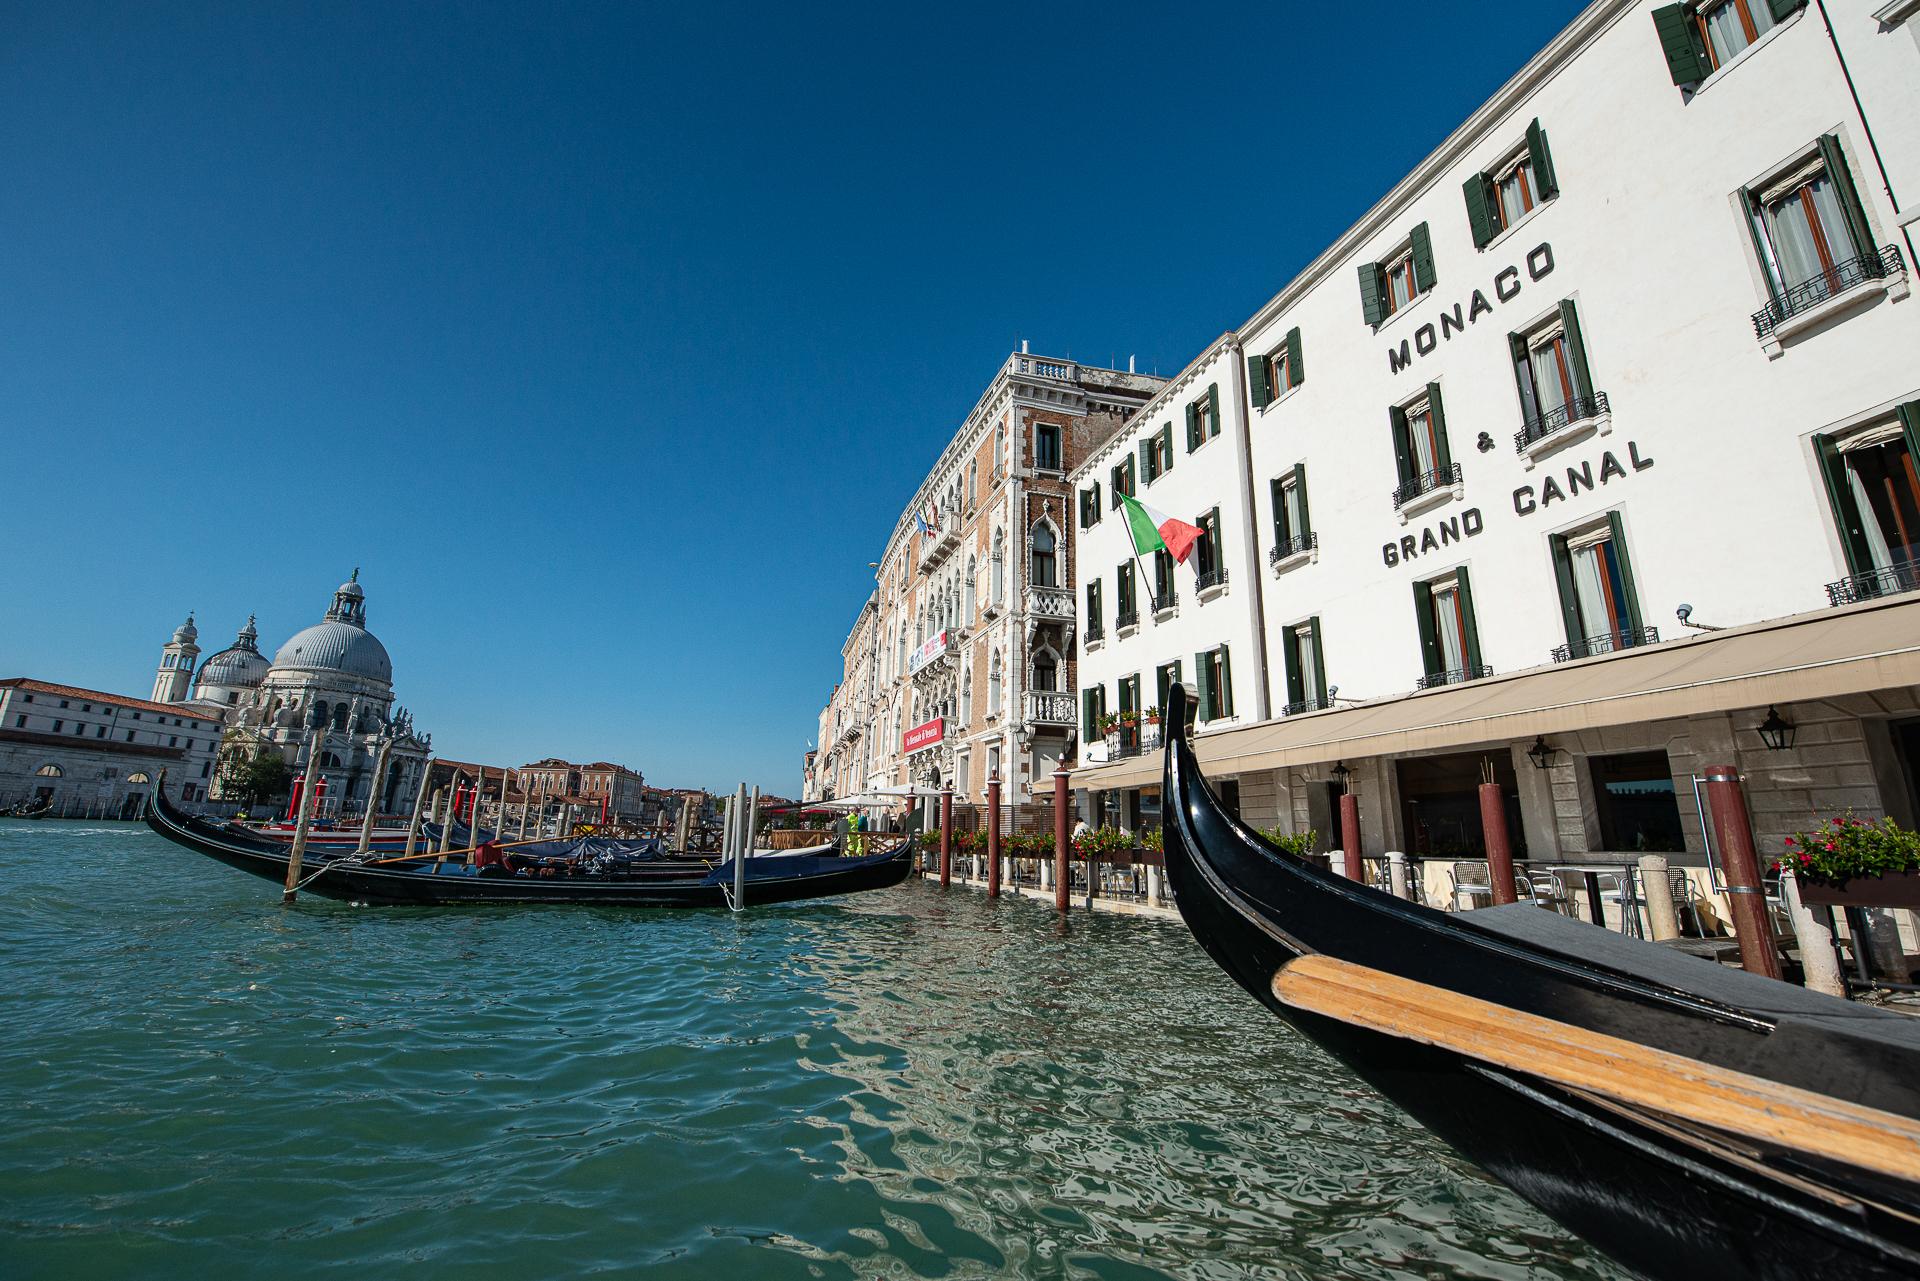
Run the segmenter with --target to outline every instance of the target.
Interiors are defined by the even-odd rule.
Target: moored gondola
[[[1187,691],[1175,687],[1167,700],[1164,774],[1166,867],[1178,908],[1204,949],[1249,992],[1467,1157],[1598,1248],[1650,1278],[1888,1278],[1920,1276],[1920,1183],[1851,1162],[1842,1147],[1813,1152],[1738,1136],[1691,1118],[1567,1085],[1473,1054],[1287,1004],[1273,991],[1276,973],[1300,956],[1328,956],[1509,1010],[1908,1119],[1920,1117],[1920,1021],[1739,972],[1585,925],[1528,904],[1448,914],[1416,905],[1286,855],[1226,811],[1206,784],[1187,736]]]
[[[727,907],[733,882],[731,867],[697,859],[615,860],[554,875],[518,874],[501,867],[478,869],[466,863],[398,862],[335,856],[306,864],[304,891],[329,898],[377,905],[418,905],[562,903],[648,907]],[[896,847],[861,859],[801,854],[750,858],[745,868],[745,900],[748,907],[840,895],[898,885],[911,872],[911,835]],[[169,840],[261,878],[284,884],[291,852],[284,843],[256,838],[178,810],[166,796],[164,776],[156,786],[145,817],[150,828]]]

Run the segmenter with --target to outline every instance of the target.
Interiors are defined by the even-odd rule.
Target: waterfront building
[[[515,772],[515,783],[519,793],[547,797],[552,803],[574,807],[582,815],[597,822],[603,812],[608,821],[638,823],[646,820],[648,790],[641,772],[605,761],[577,765],[559,758],[547,758],[521,766]]]
[[[1162,386],[1159,378],[1030,354],[1024,346],[1005,360],[906,505],[877,561],[874,592],[861,607],[843,650],[841,680],[822,713],[813,771],[818,793],[842,796],[910,783],[952,787],[965,799],[983,799],[988,777],[999,775],[1009,804],[1030,799],[1032,784],[1073,753],[1078,731],[1073,707],[1075,530],[1067,474]]]
[[[189,705],[137,698],[23,677],[0,680],[0,807],[43,798],[52,805],[52,814],[135,819],[163,769],[175,794],[189,804],[205,799],[216,769],[223,718]]]
[[[1071,782],[1084,813],[1132,826],[1157,820],[1159,756],[1143,752],[1168,679],[1198,688],[1198,754],[1251,821],[1338,841],[1339,793],[1358,794],[1363,853],[1477,857],[1483,847],[1475,788],[1487,768],[1508,794],[1514,842],[1542,862],[1668,850],[1699,863],[1709,854],[1696,784],[1709,764],[1742,769],[1762,850],[1836,811],[1914,821],[1920,800],[1920,309],[1910,297],[1915,212],[1920,206],[1920,27],[1911,4],[1729,0],[1680,6],[1600,0],[1255,314],[1216,342],[1073,472],[1081,541],[1079,717],[1087,744]],[[1208,532],[1185,566],[1135,566],[1115,487]]]

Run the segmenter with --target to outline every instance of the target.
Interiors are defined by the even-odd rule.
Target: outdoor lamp
[[[1536,768],[1543,770],[1551,769],[1556,749],[1545,743],[1543,735],[1537,734],[1535,742],[1526,753]]]
[[[1796,726],[1779,715],[1776,707],[1770,705],[1765,720],[1755,729],[1769,750],[1780,751],[1790,749],[1794,742]]]
[[[1342,760],[1337,762],[1330,772],[1342,791],[1346,791],[1351,771]]]

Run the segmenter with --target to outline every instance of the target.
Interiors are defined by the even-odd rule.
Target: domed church
[[[231,644],[196,667],[198,632],[191,615],[165,647],[154,690],[154,701],[196,703],[206,715],[224,717],[223,747],[250,741],[280,751],[297,773],[305,768],[313,730],[324,731],[318,772],[328,781],[321,808],[324,812],[362,811],[370,795],[380,813],[409,810],[431,747],[430,736],[414,730],[409,712],[394,703],[391,660],[385,647],[367,627],[365,595],[357,571],[337,588],[322,620],[298,632],[281,645],[270,662],[260,653],[256,621],[251,615]],[[383,741],[392,742],[383,776],[373,778]]]

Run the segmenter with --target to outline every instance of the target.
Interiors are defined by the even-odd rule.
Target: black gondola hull
[[[314,877],[300,892],[331,899],[377,905],[440,906],[475,904],[562,904],[662,908],[726,908],[731,877],[718,875],[706,862],[662,860],[632,875],[555,877],[437,874],[417,869],[355,865],[333,858],[306,861],[302,875]],[[748,859],[745,898],[749,907],[884,889],[904,881],[912,869],[910,840],[897,849],[864,858]],[[150,828],[170,840],[244,872],[284,885],[291,852],[278,842],[250,839],[174,809],[159,786],[145,817]]]
[[[1202,946],[1246,990],[1468,1158],[1606,1253],[1650,1277],[1894,1278],[1920,1273],[1919,1189],[1835,1166],[1814,1165],[1481,1064],[1454,1053],[1287,1008],[1270,991],[1274,971],[1301,954],[1325,954],[1527,1012],[1906,1115],[1920,1115],[1914,1072],[1920,1056],[1866,1028],[1822,1039],[1829,1056],[1808,1055],[1805,1032],[1766,1011],[1557,953],[1398,899],[1289,857],[1231,818],[1207,789],[1179,725],[1183,690],[1169,699],[1164,831],[1167,871],[1179,909]]]

